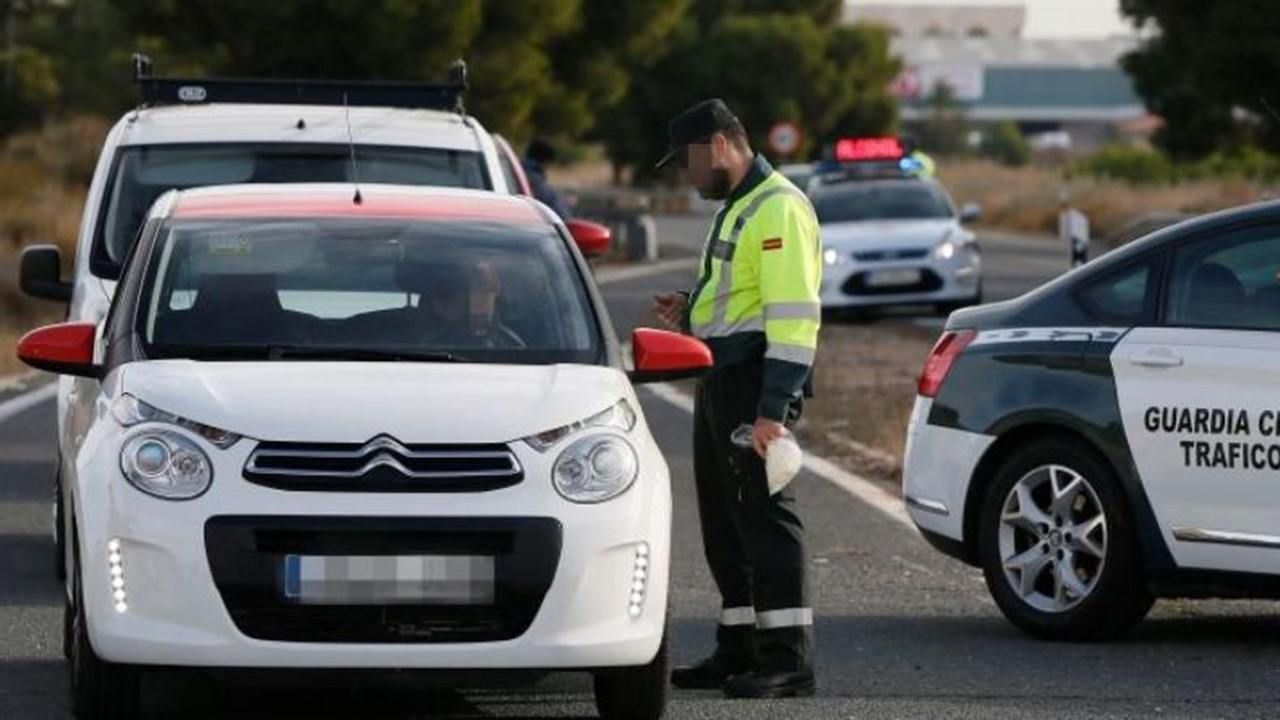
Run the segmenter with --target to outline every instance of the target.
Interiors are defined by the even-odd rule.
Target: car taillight
[[[931,398],[935,397],[948,374],[955,360],[977,335],[975,330],[945,331],[934,346],[925,363],[918,382],[918,391],[921,396]]]

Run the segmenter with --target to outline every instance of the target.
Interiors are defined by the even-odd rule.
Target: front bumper
[[[113,662],[179,666],[312,668],[572,669],[646,664],[656,653],[664,630],[667,599],[671,505],[668,470],[651,437],[632,437],[641,461],[641,474],[631,489],[611,502],[581,506],[562,499],[550,485],[550,469],[559,447],[543,456],[524,446],[513,446],[527,475],[517,486],[481,493],[368,494],[284,491],[250,484],[240,474],[254,441],[244,440],[225,452],[206,447],[215,464],[214,484],[202,497],[181,503],[148,497],[128,484],[117,471],[119,438],[90,437],[77,463],[77,511],[85,603],[91,642],[99,655]],[[245,621],[258,613],[282,610],[264,596],[262,563],[255,569],[254,553],[308,552],[307,547],[269,547],[260,528],[287,528],[297,537],[325,540],[334,528],[384,528],[387,537],[412,529],[466,542],[465,532],[502,532],[537,525],[537,532],[506,535],[515,546],[516,585],[536,586],[541,565],[546,584],[522,595],[527,616],[507,623],[493,640],[434,632],[432,622],[393,616],[380,625],[366,613],[359,620],[292,617],[289,628]],[[400,620],[414,636],[367,642],[333,632],[353,624],[368,630]],[[639,545],[649,548],[643,611],[635,618],[628,613]],[[127,610],[118,611],[112,589],[109,546],[117,546],[124,571]],[[208,537],[240,529],[239,561],[217,558]],[[253,589],[258,605],[228,595],[228,586]],[[263,639],[269,637],[305,638],[311,621],[324,641]],[[505,605],[497,615],[515,612]],[[504,573],[499,569],[499,597]]]
[[[840,262],[824,266],[820,296],[823,307],[832,309],[877,306],[972,301],[980,298],[982,269],[979,252],[965,250],[948,260],[937,259],[929,255],[921,259],[867,262],[856,260],[848,253],[843,253]],[[903,284],[877,285],[874,279],[875,273],[913,271],[918,273],[919,281]]]
[[[910,516],[919,529],[964,544],[964,518],[968,493],[977,465],[995,439],[991,436],[932,425],[927,422],[933,401],[928,398],[917,396],[908,428],[904,458],[903,481],[903,496]]]

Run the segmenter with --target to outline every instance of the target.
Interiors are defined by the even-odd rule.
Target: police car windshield
[[[287,143],[263,144],[223,143],[212,145],[163,145],[123,147],[118,152],[95,235],[94,270],[100,274],[115,275],[151,205],[160,194],[168,190],[222,184],[310,182],[351,182],[350,148],[345,145]],[[416,147],[358,146],[357,154],[359,178],[362,182],[489,189],[482,158],[478,152]]]
[[[602,355],[599,329],[579,273],[565,243],[551,226],[517,226],[497,223],[333,218],[313,219],[178,221],[163,229],[151,251],[136,314],[136,329],[146,357],[209,360],[322,359],[364,360],[447,360],[525,364],[598,362]]]
[[[908,180],[885,182],[850,182],[820,189],[812,199],[820,224],[882,220],[941,219],[953,217],[951,204],[936,186],[925,182]]]

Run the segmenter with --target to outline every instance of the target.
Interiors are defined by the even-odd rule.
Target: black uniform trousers
[[[729,440],[734,430],[744,423],[750,425],[756,418],[764,361],[757,359],[715,369],[700,380],[695,398],[694,429],[695,478],[705,555],[722,598],[722,616],[717,635],[717,654],[753,661],[755,667],[767,671],[801,671],[810,669],[813,639],[812,612],[809,608],[802,524],[789,487],[770,497],[763,460],[751,448],[741,448]],[[801,399],[795,399],[787,424],[799,418]]]

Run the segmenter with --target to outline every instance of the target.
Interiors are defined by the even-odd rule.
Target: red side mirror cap
[[[569,219],[565,224],[579,249],[585,257],[597,257],[606,254],[610,248],[611,236],[610,230],[606,226],[590,221],[579,219]]]
[[[669,381],[699,376],[714,366],[711,350],[701,341],[688,335],[648,328],[636,328],[632,335],[632,348],[634,367],[631,377],[633,383]]]
[[[38,328],[27,333],[18,341],[17,356],[29,366],[54,373],[87,377],[98,377],[99,369],[93,362],[96,328],[93,323],[64,323]]]

